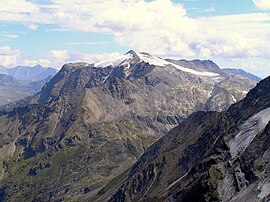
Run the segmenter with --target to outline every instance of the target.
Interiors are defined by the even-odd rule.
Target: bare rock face
[[[171,164],[170,170],[176,172],[177,176],[184,175],[218,139],[219,134],[215,132],[224,127],[224,134],[231,122],[225,112],[200,112],[185,120],[192,113],[199,110],[225,110],[233,103],[243,98],[249,90],[257,83],[245,77],[229,74],[221,70],[212,62],[207,62],[199,68],[199,62],[195,68],[188,68],[188,61],[183,67],[174,61],[169,61],[154,57],[146,53],[137,53],[131,51],[120,57],[92,64],[81,63],[67,64],[47,83],[37,95],[19,103],[16,107],[9,111],[1,111],[0,116],[0,160],[2,169],[0,198],[9,201],[68,201],[89,200],[103,186],[110,180],[130,167],[149,147],[154,142],[184,120],[184,125],[179,126],[149,149],[136,164],[129,175],[133,176],[148,162],[146,170],[136,177],[135,181],[124,186],[122,192],[115,196],[115,200],[124,195],[129,188],[137,193],[141,192],[143,187],[149,183],[165,183],[160,188],[167,186],[166,178],[155,179],[160,168],[166,167],[168,162],[177,161],[177,165]],[[183,144],[180,151],[167,157],[160,159],[159,154],[170,148],[178,148],[177,144]],[[192,145],[201,139],[200,144],[187,149],[185,145]],[[175,137],[180,129],[186,136]],[[243,184],[241,169],[239,176],[239,185]],[[159,162],[150,164],[151,159]],[[146,158],[150,151],[152,157]],[[184,167],[178,170],[178,164]],[[183,154],[181,159],[177,154]],[[173,174],[170,183],[174,181]],[[204,129],[203,124],[208,125]],[[203,132],[202,136],[198,135]]]
[[[96,196],[90,199],[97,201],[238,201],[268,201],[270,198],[270,191],[269,187],[270,177],[269,173],[270,119],[270,76],[262,81],[253,89],[247,94],[246,98],[230,107],[227,111],[221,112],[204,112],[200,111],[194,113],[151,146],[131,168],[121,175],[115,178],[98,192]]]

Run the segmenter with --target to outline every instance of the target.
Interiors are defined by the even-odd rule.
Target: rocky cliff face
[[[9,111],[2,111],[0,118],[0,159],[2,164],[1,189],[1,199],[9,201],[36,201],[87,200],[97,190],[112,178],[131,166],[151,144],[176,125],[180,123],[190,114],[198,110],[213,109],[222,110],[227,108],[232,103],[243,98],[249,89],[255,85],[254,81],[241,76],[229,75],[211,63],[196,69],[158,58],[145,53],[137,53],[131,51],[120,57],[92,64],[79,63],[75,64],[67,64],[44,86],[39,94],[23,102],[18,106]],[[206,112],[201,112],[199,116],[193,116],[194,121],[197,120],[199,129],[191,124],[183,128],[187,131],[191,126],[195,135],[201,130],[205,131],[207,141],[209,134],[200,125],[205,116]],[[154,165],[150,165],[148,175],[154,175],[156,169]],[[218,119],[220,113],[209,113],[213,120]],[[190,140],[190,144],[195,142],[197,137]],[[193,154],[187,153],[186,161]],[[220,127],[221,118],[215,126]],[[135,168],[132,173],[138,172]],[[191,122],[189,118],[186,122]]]
[[[230,107],[227,111],[221,112],[206,112],[200,111],[193,114],[178,126],[173,129],[165,136],[160,139],[148,149],[138,161],[126,172],[114,179],[101,190],[98,193],[95,197],[90,198],[97,201],[205,201],[268,201],[270,198],[269,182],[270,183],[269,167],[270,103],[270,76],[262,81],[253,89],[249,92],[246,98]]]

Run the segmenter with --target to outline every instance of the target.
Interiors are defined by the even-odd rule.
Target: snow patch
[[[270,107],[268,108],[263,110],[253,116],[243,123],[240,127],[240,131],[229,143],[230,152],[232,156],[232,158],[234,158],[245,150],[253,140],[256,136],[258,134],[262,132],[268,123],[270,119]]]
[[[141,61],[143,61],[150,64],[151,65],[159,66],[163,67],[167,66],[171,66],[179,70],[190,73],[195,75],[204,76],[216,77],[220,75],[219,74],[211,72],[202,72],[187,68],[175,64],[167,61],[163,59],[156,57],[150,55],[145,53],[136,53]],[[126,54],[114,58],[102,61],[95,63],[94,64],[95,67],[99,67],[116,66],[121,64],[125,62],[128,63],[133,59],[133,55],[131,54]],[[127,65],[128,69],[130,66],[131,65]]]
[[[126,62],[123,64],[124,68],[124,73],[126,78],[130,75],[131,71],[130,73],[130,63],[128,62]]]
[[[12,150],[11,148],[12,152],[11,150],[11,156],[13,156],[16,150],[16,147],[15,142],[16,141],[12,142]]]
[[[109,75],[104,78],[103,85],[105,83],[111,74],[111,72]]]
[[[237,102],[237,100],[233,94],[232,96],[233,102]]]
[[[160,66],[164,66],[168,65],[169,62],[166,61],[157,57],[152,56],[147,54],[141,53],[137,53],[137,54],[141,60],[145,62],[150,64],[151,65]]]
[[[262,199],[261,200],[270,195],[270,182],[266,183],[261,185],[259,185],[258,189],[259,187],[260,192],[258,196],[258,198]]]
[[[95,67],[103,67],[112,66],[116,66],[122,63],[123,61],[128,60],[133,58],[132,54],[124,54],[126,55],[122,55],[111,59],[105,60],[95,63],[94,64]]]
[[[220,75],[219,74],[211,72],[201,72],[191,69],[183,67],[159,58],[157,57],[151,56],[147,54],[139,53],[138,54],[139,58],[144,61],[152,65],[161,66],[167,66],[169,65],[174,67],[179,70],[193,74],[203,76],[211,76],[215,77]]]
[[[204,76],[215,77],[220,75],[215,73],[209,72],[201,72],[191,69],[183,67],[182,66],[171,63],[168,65],[171,65],[178,69],[179,70],[190,73],[195,75]]]
[[[170,184],[164,191],[168,190],[173,186],[179,182],[185,177],[187,176],[190,171],[187,172],[179,178]]]

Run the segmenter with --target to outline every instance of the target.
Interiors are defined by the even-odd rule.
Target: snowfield
[[[140,53],[136,53],[141,61],[148,63],[151,65],[159,66],[161,67],[170,66],[175,68],[181,71],[189,73],[196,75],[202,76],[215,77],[219,76],[219,74],[211,72],[202,72],[187,68],[175,64],[167,61],[163,59],[149,55],[150,54]],[[128,54],[123,55],[109,60],[106,60],[95,63],[94,64],[95,67],[100,67],[115,66],[119,65],[123,63],[129,62],[133,59],[133,55],[128,53]]]
[[[253,140],[256,136],[258,134],[262,132],[270,120],[270,107],[268,108],[263,110],[253,116],[243,123],[240,128],[240,132],[236,135],[234,139],[232,139],[229,143],[230,152],[233,158],[245,151],[245,150]]]

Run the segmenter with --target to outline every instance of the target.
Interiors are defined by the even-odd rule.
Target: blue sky
[[[122,54],[131,49],[148,52],[156,56],[191,59],[211,59],[222,67],[239,67],[263,77],[270,75],[270,52],[267,45],[270,41],[270,0],[228,0],[224,1],[218,0],[161,0],[150,1],[136,0],[112,0],[108,1],[88,0],[50,0],[46,1],[36,0],[0,0],[0,65],[11,67],[17,65],[34,65],[38,63],[47,66],[61,67],[64,63],[80,61],[93,62]]]

